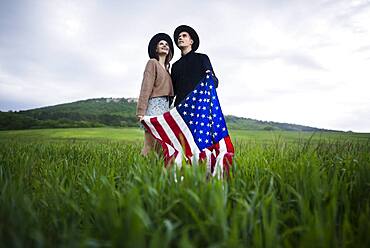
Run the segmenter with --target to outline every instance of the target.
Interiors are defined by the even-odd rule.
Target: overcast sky
[[[186,24],[192,26],[200,35],[200,45],[198,52],[205,53],[209,56],[220,82],[218,93],[224,114],[229,114],[263,120],[292,123],[330,129],[370,132],[370,0],[326,0],[202,1],[130,1],[58,0],[33,1],[1,0],[0,8],[0,111],[21,110],[99,97],[138,97],[144,68],[148,59],[147,46],[150,39],[155,33],[164,32],[172,36],[177,25]],[[173,62],[180,58],[180,51],[176,48]]]

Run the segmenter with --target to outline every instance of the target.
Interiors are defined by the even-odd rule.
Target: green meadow
[[[70,139],[84,139],[89,140],[100,139],[120,141],[135,141],[142,140],[143,134],[143,130],[136,128],[73,128],[37,129],[4,131],[0,131],[0,138],[5,139],[29,139],[33,140]],[[350,141],[362,141],[366,142],[370,140],[370,134],[366,133],[324,132],[305,132],[283,131],[260,131],[238,130],[230,130],[230,135],[234,141],[242,140],[246,140],[262,142],[271,142],[277,139],[281,138],[287,141],[297,141],[309,139],[319,141],[327,140],[336,141],[341,141],[345,140]]]
[[[164,169],[162,158],[154,153],[147,157],[140,156],[143,131],[136,128],[83,128],[79,129],[57,129],[0,131],[0,247],[185,247],[370,247],[370,134],[331,132],[291,132],[230,130],[236,152],[230,177],[222,180],[207,178],[204,165],[185,166],[180,170]]]

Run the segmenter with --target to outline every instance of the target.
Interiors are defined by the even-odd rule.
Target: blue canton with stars
[[[208,74],[196,87],[176,108],[190,130],[194,138],[194,140],[200,150],[209,147],[218,142],[224,137],[228,136],[228,131],[226,127],[226,123],[223,115],[221,109],[217,95],[213,78]]]

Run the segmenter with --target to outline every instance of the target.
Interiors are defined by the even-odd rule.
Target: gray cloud
[[[339,39],[346,33],[366,36],[370,33],[366,23],[362,19],[354,21],[358,16],[369,13],[369,1],[363,1],[356,5],[346,0],[334,1],[276,1],[272,0],[256,1],[188,1],[186,9],[171,1],[136,1],[132,2],[120,1],[28,1],[1,1],[0,6],[0,106],[1,110],[35,107],[94,97],[134,97],[138,95],[144,67],[147,60],[147,42],[157,32],[165,32],[171,35],[176,25],[187,24],[197,29],[201,39],[199,51],[209,55],[220,81],[220,96],[225,105],[234,106],[235,100],[255,106],[255,111],[268,118],[269,113],[259,105],[268,103],[277,107],[280,99],[294,97],[305,92],[309,94],[337,89],[338,84],[350,85],[349,79],[344,69],[350,70],[352,65],[338,65],[329,56],[346,56],[350,53],[364,53],[362,61],[354,61],[360,65],[368,63],[368,44]],[[235,106],[236,112],[244,116],[244,112]],[[360,70],[355,73],[363,73],[364,80],[370,77]],[[179,58],[179,50],[175,49],[175,60]],[[294,111],[291,116],[297,115]]]
[[[287,52],[285,55],[284,53],[278,54],[266,54],[256,55],[258,54],[250,55],[246,55],[238,54],[234,56],[233,57],[232,55],[233,59],[245,60],[255,62],[264,62],[274,60],[281,60],[285,62],[285,63],[289,65],[305,67],[305,68],[315,70],[326,70],[316,61],[310,56],[305,54],[293,53]]]
[[[311,57],[307,55],[299,54],[290,54],[283,56],[282,57],[286,63],[290,65],[301,66],[309,69],[318,70],[325,70],[316,60]]]

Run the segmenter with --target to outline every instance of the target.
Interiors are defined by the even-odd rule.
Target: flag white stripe
[[[226,153],[227,152],[222,152],[217,156],[215,165],[214,170],[212,176],[216,176],[220,179],[222,178],[223,174],[223,160]]]
[[[150,121],[150,118],[154,118],[151,116],[144,116],[144,119],[143,119],[145,123],[149,128],[155,137],[155,138],[160,139],[161,139],[161,138],[157,131],[153,125]]]
[[[182,154],[182,150],[183,150],[181,145],[170,127],[164,118],[164,116],[162,115],[160,116],[158,116],[157,120],[162,127],[165,132],[172,143],[174,147],[178,152]]]
[[[169,144],[165,143],[168,149],[169,156],[171,156],[175,153],[175,149]]]
[[[198,147],[195,142],[190,130],[178,112],[176,108],[173,108],[170,112],[171,115],[181,130],[185,137],[189,145],[192,150],[191,152],[195,155],[200,153],[200,151]]]
[[[144,121],[151,131],[155,137],[156,138],[160,140],[162,140],[159,134],[156,129],[150,121],[151,118],[153,118],[153,116],[144,116]],[[169,144],[165,143],[168,149],[169,156],[171,156],[175,153],[175,149]]]
[[[179,168],[183,167],[182,166],[182,154],[183,153],[179,152],[176,157],[175,159],[175,163],[178,167]]]
[[[207,164],[207,172],[210,173],[211,173],[211,164],[212,166],[211,161],[212,152],[208,149],[207,148],[205,149],[204,150],[206,154]]]
[[[219,146],[220,148],[219,147],[220,152],[227,152],[227,148],[226,143],[224,138],[220,140],[219,142]]]

